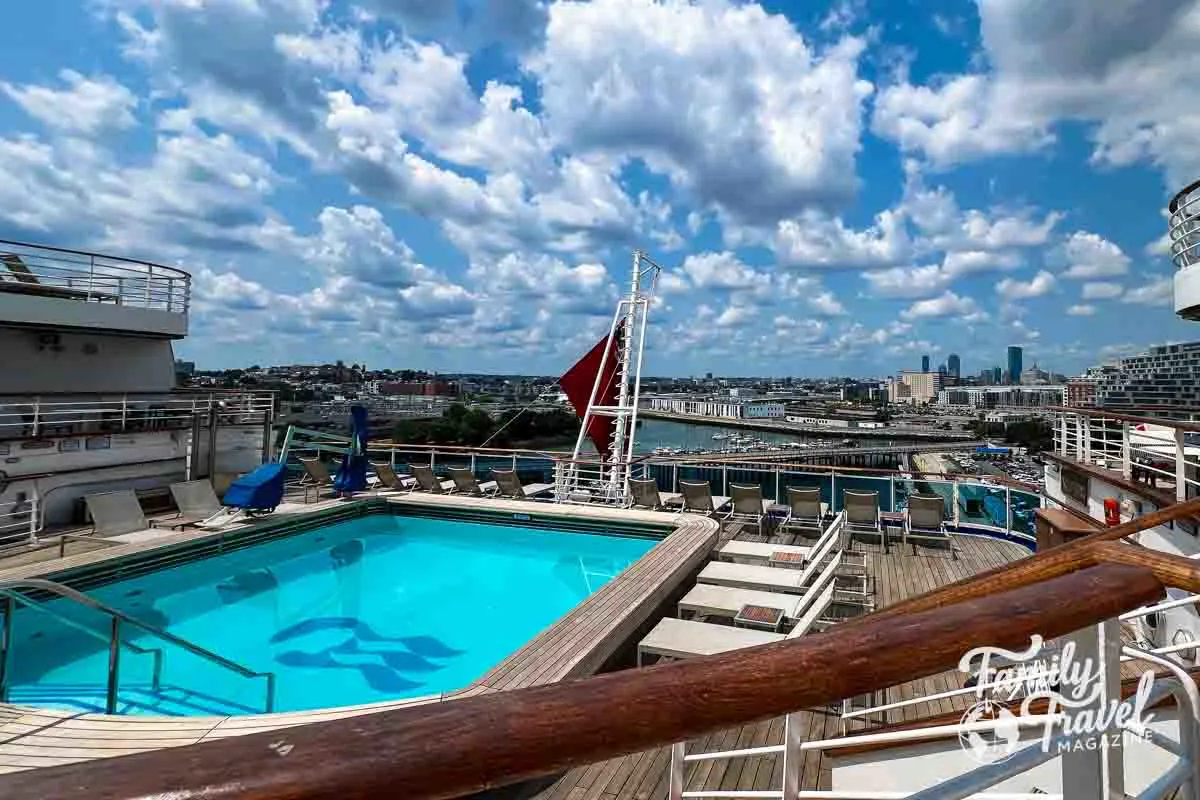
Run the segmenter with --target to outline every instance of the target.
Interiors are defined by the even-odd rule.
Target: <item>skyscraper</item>
[[[930,370],[930,359],[929,355],[923,355],[922,358],[922,364],[921,371],[924,373],[928,373]]]
[[[1008,346],[1007,353],[1009,380],[1012,385],[1017,385],[1021,384],[1022,363],[1023,352],[1021,347],[1017,346]]]
[[[1002,385],[1003,368],[999,366],[994,366],[992,369],[992,385]]]
[[[957,379],[961,376],[961,364],[959,356],[952,352],[947,359],[948,373]]]

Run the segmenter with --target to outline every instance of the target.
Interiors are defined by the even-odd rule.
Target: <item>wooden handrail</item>
[[[1035,584],[1085,567],[1104,562],[1105,550],[1097,551],[1096,544],[1116,542],[1128,536],[1175,520],[1200,514],[1200,498],[1195,498],[1136,518],[1120,525],[1105,529],[1036,555],[989,570],[888,606],[866,617],[842,623],[838,628],[843,629],[866,619],[887,618],[937,607],[943,604],[984,596],[997,591]],[[1183,560],[1191,564],[1193,570],[1200,570],[1200,561]]]
[[[1148,568],[1124,565],[1100,565],[1023,587],[899,617],[873,615],[852,626],[726,654],[520,690],[483,695],[437,705],[403,709],[171,749],[21,773],[5,780],[7,796],[99,800],[170,797],[177,800],[364,798],[451,798],[558,772],[565,769],[679,741],[930,675],[954,667],[964,651],[974,646],[1025,647],[1034,633],[1052,639],[1162,598],[1165,588]]]

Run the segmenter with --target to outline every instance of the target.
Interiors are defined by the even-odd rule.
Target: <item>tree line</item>
[[[465,446],[479,446],[486,442],[492,447],[503,448],[515,447],[537,442],[559,442],[577,433],[579,421],[574,414],[564,409],[508,411],[495,418],[483,410],[454,403],[446,409],[439,419],[403,419],[393,425],[391,435],[393,442],[407,444],[451,444]]]

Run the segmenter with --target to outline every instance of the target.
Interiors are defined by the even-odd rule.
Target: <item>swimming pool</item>
[[[257,671],[277,673],[275,711],[323,708],[445,692],[464,687],[511,654],[650,549],[656,539],[374,513],[222,555],[205,558],[89,589],[90,596]],[[185,715],[258,713],[264,711],[265,679],[243,677],[153,636],[128,631],[123,638],[139,646],[163,649],[161,684],[156,692],[152,685],[153,657],[122,649],[119,694],[120,713]],[[14,615],[11,702],[87,711],[104,711],[108,652],[105,644],[34,610],[22,609]],[[107,617],[60,599],[43,605],[107,634]]]

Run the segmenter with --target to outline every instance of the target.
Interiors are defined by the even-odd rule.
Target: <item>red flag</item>
[[[561,387],[574,407],[581,421],[585,416],[597,375],[600,371],[608,336],[599,341],[591,350],[562,376],[559,381]],[[618,399],[619,349],[624,321],[620,321],[617,326],[608,355],[596,400],[597,405],[616,406]],[[611,447],[614,422],[614,418],[610,416],[593,415],[588,427],[587,434],[601,455],[607,458]]]

